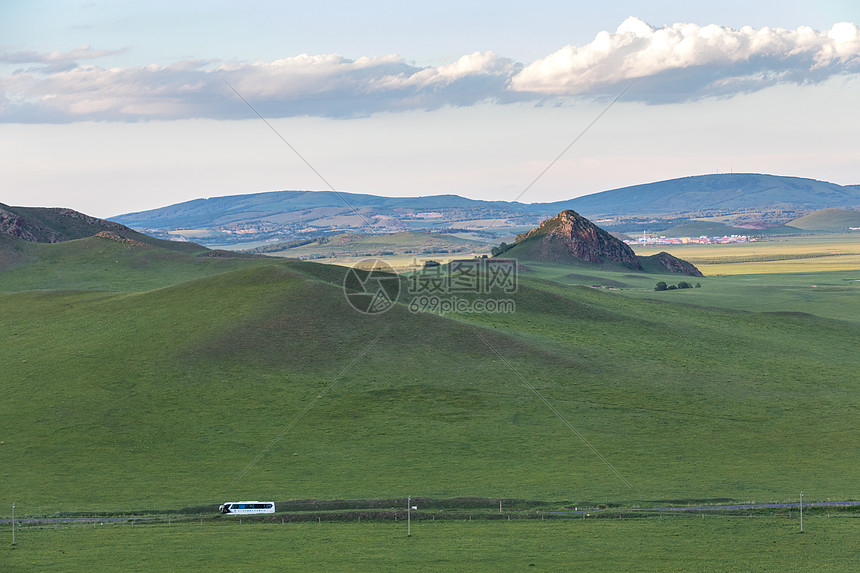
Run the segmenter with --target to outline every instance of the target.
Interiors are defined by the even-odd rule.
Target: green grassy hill
[[[243,254],[209,250],[191,243],[177,243],[152,239],[152,243],[126,242],[98,236],[52,244],[30,242],[0,234],[0,291],[39,290],[85,290],[136,291],[147,290],[215,274],[249,265],[260,264],[263,258],[253,259]]]
[[[194,258],[144,257],[132,248],[92,254],[100,238],[45,246],[41,264],[17,266],[14,281],[0,272],[0,361],[0,466],[0,498],[14,500],[21,513],[159,508],[218,503],[224,499],[385,498],[412,495],[620,501],[705,498],[784,499],[811,488],[817,497],[856,498],[858,465],[857,424],[860,324],[801,314],[739,312],[627,297],[522,273],[514,314],[414,315],[402,303],[381,316],[359,315],[345,301],[342,268],[295,261],[223,260],[201,270]],[[570,426],[556,416],[532,389],[545,398]]]
[[[854,227],[860,227],[860,211],[844,209],[823,209],[789,222],[791,226],[807,230],[811,230],[841,232],[847,228]]]

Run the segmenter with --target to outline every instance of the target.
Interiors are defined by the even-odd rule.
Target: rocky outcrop
[[[58,242],[58,234],[52,231],[43,225],[28,221],[17,213],[10,210],[4,205],[0,204],[0,233],[10,235],[27,241],[36,242]]]
[[[102,231],[93,236],[97,237],[107,239],[126,244],[130,246],[150,246],[145,243],[124,237],[112,231]]]
[[[538,227],[517,237],[517,246],[529,245],[529,250],[537,260],[552,262],[567,262],[572,259],[594,264],[616,263],[635,270],[642,269],[639,260],[631,248],[626,244],[595,225],[590,221],[571,210],[565,210],[558,215],[541,223]]]
[[[646,257],[641,258],[644,267],[656,267],[655,271],[675,273],[698,277],[704,276],[693,264],[678,258],[666,252],[660,252],[660,253]]]
[[[110,221],[99,219],[68,208],[12,207],[0,203],[0,233],[10,235],[31,242],[54,243],[93,236],[102,231],[106,231],[125,237],[138,234],[123,225]]]
[[[639,258],[626,243],[600,228],[590,221],[571,210],[565,210],[558,215],[541,223],[538,227],[526,233],[518,235],[514,246],[503,252],[506,258],[562,263],[618,266],[630,269],[658,273],[674,273],[700,277],[704,276],[694,265],[664,252],[648,257]]]

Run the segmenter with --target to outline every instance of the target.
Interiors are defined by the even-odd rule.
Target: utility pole
[[[800,495],[800,531],[802,534],[803,530],[803,495],[801,490]]]
[[[408,496],[407,519],[408,517],[408,531],[407,536],[411,538],[411,496]]]
[[[14,547],[15,543],[15,522],[14,513],[15,505],[13,502],[12,507],[12,544]]]

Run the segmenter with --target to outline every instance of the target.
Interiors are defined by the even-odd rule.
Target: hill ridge
[[[781,208],[819,209],[826,207],[847,207],[860,206],[860,187],[843,185],[808,178],[751,173],[722,174],[696,175],[618,188],[544,205],[559,208],[575,208],[580,212],[603,215],[688,213],[705,210],[725,210],[734,211],[746,209]]]
[[[31,242],[53,243],[92,236],[104,230],[117,234],[124,233],[137,233],[124,225],[111,221],[102,220],[68,208],[13,207],[0,203],[0,232]]]
[[[69,208],[59,207],[32,207],[10,206],[0,203],[0,236],[8,237],[0,250],[15,249],[14,242],[19,241],[30,243],[46,243],[51,244],[89,238],[95,236],[131,244],[155,246],[187,253],[198,253],[210,250],[196,243],[164,240],[152,237],[134,230],[118,222],[97,218]]]
[[[733,173],[690,176],[596,192],[560,201],[528,203],[471,199],[451,194],[413,197],[387,197],[358,193],[300,190],[272,191],[193,200],[148,210],[113,216],[112,220],[160,237],[186,230],[209,230],[211,235],[189,234],[187,238],[204,241],[208,245],[297,239],[352,230],[367,233],[388,233],[399,230],[453,229],[466,227],[487,232],[505,227],[528,228],[565,209],[572,209],[588,217],[681,216],[688,218],[710,214],[749,213],[748,219],[758,220],[754,212],[764,212],[775,222],[784,222],[818,209],[860,207],[860,186],[838,184],[806,178],[752,173]],[[481,225],[481,221],[494,221],[493,225]]]
[[[790,222],[790,225],[806,230],[829,231],[843,231],[850,228],[860,227],[860,211],[847,209],[828,208],[815,211]]]

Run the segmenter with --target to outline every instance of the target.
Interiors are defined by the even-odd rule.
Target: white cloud
[[[171,119],[201,117],[247,118],[249,111],[226,86],[225,80],[267,117],[306,115],[349,117],[390,110],[437,108],[446,105],[471,105],[487,99],[506,97],[505,86],[515,68],[512,62],[498,57],[491,52],[477,52],[462,57],[454,63],[437,67],[419,67],[406,63],[400,56],[364,57],[352,60],[336,54],[302,55],[270,61],[216,63],[211,61],[191,60],[168,65],[150,65],[140,68],[103,68],[92,64],[76,65],[66,69],[46,72],[42,69],[21,70],[0,80],[5,101],[0,100],[0,120],[21,122],[99,120]]]
[[[817,83],[839,74],[860,72],[860,32],[854,23],[839,23],[823,33],[804,26],[794,30],[744,27],[740,29],[682,23],[656,28],[636,18],[627,18],[614,33],[600,32],[590,44],[566,47],[526,66],[488,51],[468,54],[447,65],[420,68],[396,55],[350,59],[337,54],[301,55],[268,61],[243,62],[239,61],[188,60],[168,65],[105,68],[88,61],[116,53],[83,45],[69,52],[0,52],[0,63],[33,65],[0,78],[0,122],[67,122],[91,120],[130,121],[145,119],[214,118],[248,118],[249,111],[226,86],[227,81],[266,117],[300,116],[353,117],[388,111],[474,105],[481,102],[541,101],[552,99],[615,93],[635,79],[638,84],[624,97],[651,103],[675,102],[755,91],[780,83]]]
[[[79,60],[87,60],[119,54],[126,50],[94,50],[87,43],[67,52],[54,51],[48,52],[22,51],[10,52],[0,52],[0,62],[17,64],[21,63],[44,64],[53,64],[73,62]]]
[[[486,52],[475,52],[461,57],[454,63],[433,68],[425,68],[410,74],[402,74],[382,78],[376,87],[380,89],[412,87],[422,88],[437,85],[447,85],[470,76],[489,76],[496,75],[509,77],[513,70],[514,65],[512,61],[500,58],[491,51]]]
[[[755,84],[756,89],[779,81],[796,80],[804,74],[814,78],[860,70],[860,35],[854,23],[838,23],[828,32],[818,32],[806,26],[793,30],[744,27],[739,30],[714,25],[702,26],[686,23],[656,28],[635,17],[624,21],[614,33],[600,32],[591,43],[580,46],[568,46],[527,66],[511,79],[511,89],[516,91],[565,96],[617,91],[619,84],[643,78],[666,81],[663,91],[652,81],[648,91],[661,91],[664,99],[683,99],[707,96],[710,87],[718,87],[716,95],[723,95],[727,85],[738,91]]]

